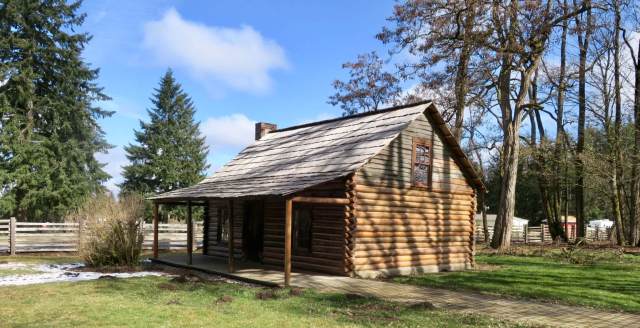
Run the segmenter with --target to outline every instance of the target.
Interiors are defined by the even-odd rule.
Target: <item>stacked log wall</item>
[[[345,206],[320,205],[308,204],[294,204],[294,210],[301,206],[312,207],[312,227],[311,252],[303,254],[294,249],[292,260],[293,270],[322,272],[343,275],[348,274],[347,265],[345,229]],[[264,202],[264,228],[263,263],[279,267],[283,266],[284,252],[284,233],[285,199],[281,197],[265,197]],[[227,258],[228,252],[227,243],[217,243],[218,223],[218,207],[227,205],[229,200],[209,200],[208,242],[208,255],[218,257]],[[345,197],[345,179],[339,179],[306,190],[296,194],[296,196],[335,197]],[[243,199],[234,200],[234,253],[236,258],[242,259],[242,245]]]
[[[229,251],[227,243],[225,242],[220,243],[217,239],[218,234],[219,208],[224,207],[228,207],[229,200],[214,199],[209,201],[208,215],[209,213],[208,231],[205,235],[207,248],[207,255],[211,256],[227,258]],[[235,200],[233,203],[233,224],[234,257],[238,259],[242,257],[242,237],[243,214],[243,202],[239,200]]]
[[[345,251],[346,244],[345,239],[345,206],[306,204],[294,203],[294,211],[301,206],[310,207],[312,212],[312,228],[311,249],[310,253],[299,252],[293,249],[292,264],[294,270],[322,272],[340,275],[347,275]],[[265,201],[265,229],[264,252],[264,263],[269,265],[282,266],[284,257],[284,207],[285,203],[284,198],[272,198]],[[331,197],[345,197],[345,182],[343,178],[307,189],[294,196]]]
[[[467,268],[473,263],[473,216],[475,209],[475,198],[473,189],[443,142],[443,138],[432,126],[426,116],[420,116],[388,146],[355,174],[357,228],[354,258],[356,272],[360,275],[369,275],[375,273],[401,274],[428,271],[455,270]],[[431,140],[433,149],[431,186],[426,188],[413,187],[411,173],[413,145],[414,138]]]

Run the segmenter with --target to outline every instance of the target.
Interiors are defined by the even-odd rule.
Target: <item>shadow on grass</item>
[[[384,301],[374,298],[348,294],[330,293],[322,293],[311,290],[274,289],[259,287],[253,287],[222,282],[184,283],[171,282],[168,278],[149,277],[94,282],[95,286],[93,290],[97,295],[111,299],[124,298],[139,300],[145,306],[166,311],[170,307],[182,312],[182,307],[188,307],[195,311],[206,311],[218,315],[248,310],[256,316],[268,313],[276,318],[287,318],[287,320],[320,320],[327,326],[381,326],[404,327],[410,326],[437,327],[520,327],[516,325],[476,315],[453,313],[435,309],[428,303],[414,305]],[[221,303],[221,299],[229,300]]]
[[[341,323],[351,325],[355,324],[369,326],[395,326],[454,327],[529,327],[513,323],[508,323],[483,316],[460,313],[453,313],[434,308],[432,304],[426,302],[415,304],[410,304],[384,301],[376,298],[349,294],[331,294],[308,291],[303,296],[302,302],[292,302],[287,310],[303,315],[314,311],[316,315],[332,317]]]
[[[480,263],[500,266],[494,271],[473,271],[442,274],[432,274],[394,278],[396,282],[432,287],[463,290],[470,290],[488,293],[560,302],[633,312],[640,312],[640,265],[631,263],[602,263],[586,265],[569,264],[543,257],[503,256],[494,255],[477,257]]]

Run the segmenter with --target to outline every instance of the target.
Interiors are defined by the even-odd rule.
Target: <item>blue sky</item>
[[[133,130],[138,128],[140,119],[147,120],[146,109],[150,107],[149,98],[161,77],[169,66],[186,92],[190,94],[197,108],[197,118],[210,148],[209,162],[212,171],[221,166],[253,139],[253,125],[255,121],[265,121],[284,126],[339,116],[341,111],[325,102],[333,90],[330,84],[335,78],[343,78],[346,72],[341,69],[342,62],[353,60],[359,53],[375,50],[385,53],[384,47],[374,37],[392,11],[393,1],[96,1],[86,0],[81,9],[89,15],[81,28],[94,36],[84,52],[85,60],[101,70],[99,81],[112,100],[101,105],[116,112],[113,116],[100,122],[110,143],[116,147],[107,154],[98,154],[99,160],[107,164],[106,170],[114,177],[107,185],[114,190],[120,181],[121,166],[127,164],[122,147],[133,141]]]

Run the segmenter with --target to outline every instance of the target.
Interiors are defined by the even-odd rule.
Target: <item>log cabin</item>
[[[158,205],[165,203],[197,204],[205,207],[203,255],[227,260],[232,273],[235,261],[253,261],[283,269],[287,285],[293,270],[308,271],[350,276],[371,277],[466,269],[474,265],[474,217],[476,205],[476,193],[485,187],[432,101],[424,102],[280,129],[273,124],[256,123],[255,142],[210,177],[193,186],[164,193],[151,197],[154,203],[154,226],[158,221]],[[157,258],[157,232],[153,252]]]

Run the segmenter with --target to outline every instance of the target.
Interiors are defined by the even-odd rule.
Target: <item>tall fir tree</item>
[[[205,140],[201,135],[199,129],[199,123],[194,121],[195,108],[191,99],[182,89],[181,85],[177,83],[170,68],[163,77],[151,100],[153,108],[147,111],[151,122],[140,122],[140,131],[135,131],[136,145],[131,144],[125,148],[130,164],[124,168],[124,181],[120,186],[123,192],[135,192],[145,194],[149,194],[169,191],[195,184],[205,177],[205,172],[209,166],[206,162],[208,151]]]
[[[95,106],[96,102],[109,99],[95,82],[98,76],[98,70],[90,68],[81,57],[84,47],[91,38],[88,34],[74,32],[85,20],[85,15],[77,13],[82,2],[67,3],[63,0],[38,1],[34,0],[1,0],[0,8],[0,217],[15,216],[20,220],[59,219],[83,202],[88,195],[104,191],[103,183],[110,177],[103,170],[103,165],[97,162],[94,156],[95,152],[104,152],[110,148],[97,121],[112,114]]]

